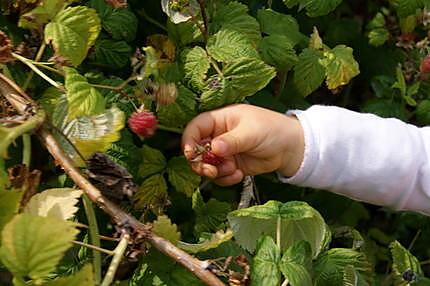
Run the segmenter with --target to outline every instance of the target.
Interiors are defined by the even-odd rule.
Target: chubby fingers
[[[213,116],[210,112],[202,113],[189,122],[183,133],[182,138],[182,147],[185,155],[188,160],[190,160],[195,157],[194,150],[194,146],[203,139],[211,136],[214,131],[216,123]]]

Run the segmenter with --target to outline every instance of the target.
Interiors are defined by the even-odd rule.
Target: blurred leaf
[[[390,243],[389,247],[391,252],[393,263],[392,268],[392,272],[395,277],[396,285],[401,285],[404,281],[403,277],[403,273],[407,271],[411,271],[416,274],[423,274],[420,264],[417,258],[411,254],[408,250],[401,245],[398,241],[393,241],[395,242]]]
[[[423,125],[430,125],[430,100],[426,99],[427,100],[422,100],[418,105],[416,111],[416,116],[419,123]]]
[[[326,82],[329,89],[333,90],[341,86],[345,85],[354,77],[359,74],[359,67],[356,61],[353,56],[353,50],[348,47],[343,45],[339,45],[329,51],[324,52],[324,58],[321,59],[320,62],[326,69],[326,76],[327,74]]]
[[[423,8],[425,4],[429,4],[425,2],[427,1],[417,0],[393,0],[392,3],[396,9],[398,16],[402,18],[416,13],[416,12],[419,8]]]
[[[189,253],[195,254],[196,253],[203,252],[212,249],[216,248],[223,243],[232,239],[233,238],[233,234],[231,230],[230,231],[229,229],[224,232],[223,230],[220,230],[215,233],[210,234],[204,233],[202,234],[207,234],[209,237],[206,239],[200,239],[198,243],[188,243],[181,241],[178,242],[177,246],[183,250]]]
[[[20,16],[19,23],[18,21],[18,26],[23,28],[30,29],[40,29],[45,24],[55,17],[55,15],[64,7],[66,0],[46,0],[39,3],[38,7],[37,7],[26,13]]]
[[[161,0],[161,6],[163,11],[169,18],[172,22],[176,24],[180,23],[185,22],[191,19],[193,15],[196,15],[199,8],[198,4],[197,4],[196,0],[192,0],[183,3],[188,3],[182,6],[181,8],[181,2],[177,2],[170,0]]]
[[[257,18],[260,24],[261,30],[264,33],[271,36],[284,36],[283,40],[285,40],[292,46],[294,46],[303,40],[305,36],[299,32],[299,26],[295,18],[289,15],[284,14],[274,11],[270,9],[262,9],[258,11]]]
[[[123,40],[127,42],[131,42],[135,39],[137,31],[138,21],[136,17],[132,11],[128,8],[115,9],[109,5],[103,0],[90,0],[90,7],[94,8],[97,12],[100,18],[103,29],[107,31],[111,36],[115,40]]]
[[[228,219],[235,236],[236,241],[243,247],[252,252],[255,248],[256,240],[262,235],[268,235],[272,237],[276,237],[277,229],[280,222],[281,240],[281,252],[297,242],[303,240],[310,243],[312,250],[312,257],[316,257],[320,251],[325,237],[326,229],[326,225],[320,214],[306,203],[297,201],[291,201],[284,204],[276,201],[269,201],[266,204],[238,210],[232,212],[228,215]]]
[[[343,248],[333,248],[320,254],[317,258],[314,264],[314,269],[315,273],[314,280],[314,285],[321,286],[342,285],[345,268],[349,265],[353,266],[358,273],[369,280],[372,274],[372,269],[364,254],[351,249]]]
[[[279,264],[281,257],[280,250],[271,237],[267,236],[263,236],[262,238],[258,240],[256,249],[256,253],[253,261],[251,273],[251,286],[257,286],[261,285],[268,286],[279,286],[281,282],[281,273],[279,268]]]
[[[168,240],[174,244],[177,244],[181,237],[181,235],[179,231],[178,230],[177,225],[172,223],[170,219],[166,215],[162,215],[157,217],[157,220],[153,221],[152,224],[152,231],[156,234]]]
[[[75,146],[82,156],[86,159],[96,152],[105,152],[110,148],[112,143],[118,141],[120,138],[120,131],[124,128],[125,120],[123,112],[114,106],[106,111],[102,114],[91,116],[85,116],[77,118],[68,123],[63,129],[63,132]]]
[[[57,56],[63,57],[70,62],[74,66],[80,65],[87,55],[88,50],[93,46],[99,34],[101,27],[99,18],[94,10],[83,6],[76,6],[67,8],[58,13],[52,21],[45,26],[45,43],[52,43]]]
[[[94,115],[102,113],[105,109],[105,101],[103,97],[95,88],[90,85],[85,77],[79,74],[76,70],[72,68],[64,67],[65,73],[65,86],[67,90],[68,110],[68,122],[80,116],[85,116]]]
[[[160,174],[155,174],[148,178],[143,182],[139,188],[138,192],[134,196],[134,206],[138,209],[146,209],[144,208],[155,209],[164,205],[167,199],[167,186],[164,177]]]
[[[73,217],[74,215],[79,209],[76,205],[79,201],[79,199],[82,195],[82,191],[74,189],[68,188],[64,188],[62,189],[49,189],[35,195],[31,199],[25,207],[24,212],[34,216],[49,217],[55,218],[61,220],[67,220]]]
[[[190,87],[197,91],[201,91],[204,86],[204,82],[207,76],[207,72],[210,68],[210,64],[208,56],[206,52],[203,48],[197,46],[191,49],[186,49],[182,52],[181,56],[183,63],[185,73],[184,77],[189,83]]]
[[[170,159],[167,165],[167,170],[170,183],[174,186],[176,190],[183,193],[189,197],[191,197],[200,184],[201,177],[194,172],[191,168],[189,163],[183,155],[178,157],[174,157]]]
[[[258,54],[255,48],[249,40],[244,36],[240,33],[236,31],[227,29],[222,29],[214,35],[209,38],[207,45],[207,51],[210,56],[216,60],[222,62],[231,62],[240,57],[259,58]]]
[[[172,23],[171,21],[167,21],[167,27],[169,38],[175,41],[178,46],[184,46],[194,42],[202,42],[203,40],[202,35],[200,30],[195,23],[189,22],[185,22],[177,24]]]
[[[364,107],[362,108],[362,112],[366,112],[375,114],[382,117],[387,118],[394,117],[402,120],[406,120],[407,116],[403,107],[401,103],[397,101],[390,99],[374,99],[365,103]]]
[[[288,248],[283,255],[279,265],[282,273],[288,280],[291,286],[312,286],[312,251],[309,243],[305,241],[300,241]]]
[[[322,53],[318,51],[308,48],[303,50],[299,56],[298,61],[294,68],[294,82],[302,96],[306,96],[310,94],[314,91],[323,83],[325,76],[325,68],[321,65],[320,60],[322,57]]]
[[[160,150],[153,148],[149,147],[148,145],[144,145],[141,150],[142,150],[142,158],[141,163],[139,167],[139,176],[143,178],[145,178],[151,175],[158,173],[162,171],[166,168],[167,163],[165,158],[163,154]]]
[[[221,29],[225,29],[234,30],[246,36],[254,43],[258,43],[261,38],[260,28],[258,23],[256,19],[248,14],[248,7],[245,5],[236,1],[234,1],[224,5],[220,5],[217,9],[210,27],[216,32]]]
[[[307,15],[310,17],[316,17],[325,15],[333,11],[342,1],[343,0],[283,0],[284,3],[290,8],[298,4],[306,9]]]
[[[94,61],[94,64],[111,69],[119,69],[125,67],[129,63],[129,59],[132,54],[132,48],[124,41],[118,41],[107,39],[102,39],[96,41],[93,54],[90,54],[90,58]]]
[[[20,203],[23,193],[19,191],[15,190],[8,190],[0,186],[0,232],[6,224],[14,217],[14,215],[18,213],[20,205]],[[0,164],[3,159],[0,158]]]
[[[284,71],[288,70],[298,62],[298,58],[292,46],[286,37],[281,35],[269,35],[271,36],[264,37],[261,41],[258,49],[259,49],[262,59],[267,63],[275,67],[280,70]]]
[[[27,277],[35,280],[45,278],[54,270],[66,251],[71,247],[71,243],[75,238],[78,232],[73,223],[48,217],[40,217],[27,214],[18,214],[3,228],[2,235],[2,244],[0,250],[0,257],[2,262],[13,274],[23,278]]]
[[[199,191],[195,191],[192,197],[192,207],[194,211],[196,216],[195,228],[195,233],[199,234],[205,232],[214,232],[220,229],[223,225],[226,220],[228,214],[231,210],[230,204],[216,200],[217,199],[212,198],[207,202],[205,203]]]
[[[72,275],[65,277],[58,278],[54,280],[48,282],[43,285],[48,286],[95,286],[93,275],[93,272],[91,264],[86,264],[79,272],[75,273]]]

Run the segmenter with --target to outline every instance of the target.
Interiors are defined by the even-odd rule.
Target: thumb
[[[247,135],[246,131],[239,127],[232,130],[216,137],[212,141],[211,146],[212,152],[219,156],[226,157],[235,155],[239,153],[247,151],[250,147],[250,141]]]

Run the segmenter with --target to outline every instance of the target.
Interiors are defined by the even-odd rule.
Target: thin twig
[[[91,244],[95,246],[100,248],[101,245],[99,235],[99,231],[96,217],[92,203],[84,193],[83,197],[83,201],[85,213],[88,221],[89,228],[88,230]],[[97,285],[100,283],[102,274],[101,273],[102,262],[100,253],[96,251],[93,251],[93,264],[95,276],[95,281]]]
[[[245,176],[244,180],[243,181],[243,188],[241,194],[240,200],[238,205],[238,209],[247,208],[249,207],[252,200],[255,200],[254,191],[254,184],[251,176]]]
[[[43,41],[36,55],[35,60],[36,62],[40,61],[40,60],[42,57],[46,47],[46,43]],[[23,86],[23,90],[25,91],[30,83],[33,77],[34,73],[33,69],[28,75],[25,82]]]
[[[128,242],[130,238],[129,234],[125,234],[121,239],[117,246],[113,252],[114,253],[110,265],[108,269],[101,285],[102,286],[110,286],[113,281],[117,270],[123,256],[127,248]]]
[[[183,129],[179,128],[165,126],[160,124],[159,125],[158,123],[157,128],[160,130],[172,132],[176,133],[181,134],[183,133]]]
[[[112,251],[99,247],[89,244],[79,241],[77,241],[73,240],[72,243],[77,245],[85,247],[97,252],[98,253],[104,253],[110,256],[114,255],[114,251]]]
[[[205,30],[205,34],[207,37],[208,33],[208,21],[206,12],[205,7],[205,0],[198,0],[202,17]]]
[[[208,270],[209,262],[205,261],[201,261],[180,249],[167,240],[157,235],[151,231],[151,226],[143,224],[134,217],[127,213],[118,206],[104,197],[98,189],[87,180],[75,166],[71,158],[65,153],[56,139],[46,126],[43,126],[36,132],[42,143],[48,150],[55,160],[63,169],[79,188],[85,192],[90,200],[99,206],[104,212],[110,216],[114,223],[121,227],[126,225],[130,232],[147,240],[154,247],[186,268],[207,285],[214,286],[225,286],[225,284],[220,280],[212,272]],[[20,94],[25,94],[17,85],[4,76],[0,74],[0,92],[10,100],[19,113],[24,113],[28,105],[37,106],[27,95],[23,95],[17,100],[13,98],[9,98],[9,96]],[[13,86],[15,91],[11,92]]]
[[[143,8],[142,9],[138,11],[138,14],[142,16],[143,16],[144,19],[153,24],[164,31],[168,32],[167,31],[167,28],[156,20],[149,16]]]
[[[23,149],[22,164],[26,166],[30,169],[31,159],[31,136],[28,134],[24,134],[22,135],[23,145]]]

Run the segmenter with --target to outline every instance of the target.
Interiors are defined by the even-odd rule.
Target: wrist
[[[285,145],[282,155],[281,163],[277,171],[282,175],[286,177],[291,177],[295,175],[299,169],[302,163],[304,156],[304,150],[305,146],[304,137],[304,132],[300,122],[295,115],[290,116],[286,116],[286,120],[287,124],[284,126],[285,138]]]

